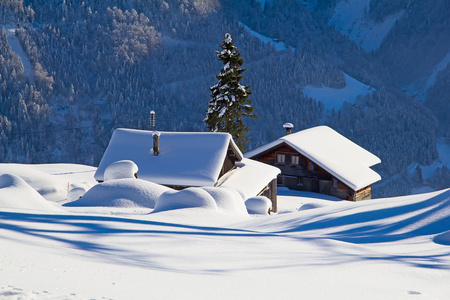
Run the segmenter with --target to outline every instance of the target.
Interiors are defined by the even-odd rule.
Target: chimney
[[[152,111],[150,111],[150,124],[153,132],[155,128],[155,113],[152,109]]]
[[[159,141],[160,133],[158,132],[153,132],[153,154],[154,156],[158,156],[159,154]]]
[[[291,123],[286,123],[282,126],[284,127],[286,131],[286,135],[288,135],[292,133],[292,128],[295,126]]]

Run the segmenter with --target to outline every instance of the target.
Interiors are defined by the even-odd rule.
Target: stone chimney
[[[291,134],[292,132],[292,128],[295,126],[291,123],[286,123],[282,126],[285,128],[286,134],[287,135]]]
[[[154,156],[158,156],[159,154],[159,141],[160,133],[158,132],[153,132],[153,154]]]

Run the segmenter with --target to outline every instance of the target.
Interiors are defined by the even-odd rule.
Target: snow
[[[346,138],[327,126],[318,126],[282,137],[268,144],[251,151],[245,154],[245,158],[250,158],[284,143],[287,144],[337,178],[351,188],[356,191],[368,186],[382,179],[377,173],[370,169],[370,167],[381,162],[379,158]]]
[[[106,168],[104,173],[104,177],[105,181],[127,178],[135,178],[135,174],[137,174],[138,170],[137,166],[133,161],[129,160],[122,160],[113,163]]]
[[[47,200],[57,202],[61,202],[66,200],[69,190],[77,188],[88,189],[97,183],[93,177],[96,168],[89,166],[70,164],[46,164],[34,165],[12,164],[0,164],[0,174],[13,174],[19,176]]]
[[[428,78],[426,84],[425,91],[429,91],[427,90],[432,87],[435,84],[437,76],[440,72],[444,70],[449,66],[450,62],[450,52],[436,65],[431,74]]]
[[[143,180],[131,178],[110,180],[96,185],[86,192],[82,197],[75,201],[64,204],[64,206],[71,207],[97,206],[106,207],[141,207],[154,208],[156,202],[160,195],[172,189],[154,183]]]
[[[303,87],[303,94],[308,97],[313,98],[323,103],[324,107],[329,110],[335,109],[336,110],[340,110],[345,101],[351,104],[355,104],[358,96],[364,96],[372,93],[376,90],[370,86],[363,83],[359,81],[345,73],[343,73],[345,77],[346,85],[343,89],[337,89],[323,86],[317,87],[310,85]]]
[[[215,201],[217,205],[218,210],[225,213],[232,213],[238,215],[247,215],[247,211],[244,202],[243,198],[241,196],[235,189],[227,187],[203,187],[202,189],[209,193]]]
[[[378,50],[384,39],[398,20],[403,16],[404,11],[400,11],[385,18],[384,22],[376,23],[366,17],[369,9],[370,0],[349,0],[339,2],[336,6],[335,11],[329,23],[330,26],[332,26],[350,39],[354,41],[363,49],[367,52],[375,51]]]
[[[124,129],[116,129],[113,134],[95,175],[96,180],[103,181],[105,169],[114,162],[122,160],[131,160],[139,167],[138,178],[165,185],[180,186],[213,186],[216,182],[220,173],[229,145],[233,148],[239,159],[243,156],[232,139],[230,134],[205,132],[195,133],[160,132],[158,156],[153,155],[153,137],[151,131]]]
[[[427,180],[434,176],[438,168],[446,167],[450,170],[450,140],[445,138],[441,138],[437,140],[437,148],[439,156],[438,160],[431,164],[427,166],[421,165],[420,166],[422,170],[422,179]],[[411,179],[416,169],[419,164],[417,163],[412,163],[408,168],[408,175]],[[413,194],[421,193],[430,191],[430,187],[421,187],[423,188],[414,189]]]
[[[1,179],[0,195],[5,186],[16,188],[11,193],[14,199],[28,202],[26,208],[0,207],[0,268],[1,272],[0,299],[143,299],[151,297],[157,299],[289,299],[300,296],[307,299],[408,299],[415,296],[422,299],[446,299],[450,293],[450,250],[450,190],[418,195],[356,202],[338,201],[322,195],[280,189],[279,214],[243,216],[221,213],[207,190],[195,189],[184,192],[166,192],[168,204],[196,202],[198,207],[141,214],[127,208],[106,208],[102,211],[84,211],[48,202],[61,210],[32,210],[29,206],[34,198],[21,192],[29,187],[15,175],[7,175]],[[74,165],[62,165],[46,166],[60,174],[73,173]],[[86,172],[76,180],[88,183],[93,172]],[[311,209],[297,211],[299,207],[308,204]],[[28,168],[42,171],[42,166],[36,165]],[[139,179],[119,179],[127,181],[139,182]]]
[[[446,69],[450,64],[450,51],[433,69],[431,73],[428,76],[417,81],[404,88],[404,90],[409,96],[414,97],[423,101],[427,100],[426,99],[428,90],[433,87],[436,82],[438,74],[442,71]]]
[[[10,26],[6,26],[0,25],[0,31],[3,27],[4,28],[6,32],[8,40],[8,43],[12,49],[20,58],[24,69],[24,73],[27,75],[31,82],[32,83],[34,83],[34,71],[30,61],[29,60],[27,55],[24,51],[20,44],[18,39],[15,35],[16,28]]]
[[[39,193],[26,183],[23,179],[16,175],[12,174],[4,174],[0,176],[0,208],[7,208],[32,209],[56,211],[59,209],[51,203],[44,199]]]
[[[154,213],[159,212],[171,210],[183,209],[188,208],[197,208],[216,211],[218,210],[217,204],[211,194],[201,188],[192,187],[179,191],[168,191],[162,194],[158,199],[156,203]]]
[[[249,214],[267,215],[272,207],[272,203],[270,199],[264,196],[257,196],[249,198],[245,201],[245,205]]]
[[[232,188],[239,192],[241,196],[244,200],[251,197],[256,196],[274,179],[276,179],[278,174],[280,174],[280,169],[257,161],[245,158],[240,162],[236,162],[236,168],[222,177],[218,183],[218,186]]]
[[[260,40],[262,43],[267,44],[274,46],[275,50],[278,51],[283,51],[288,49],[288,46],[283,42],[276,40],[278,39],[268,37],[261,34],[251,29],[246,25],[240,22],[238,23],[245,28],[250,34]],[[293,52],[296,49],[290,46],[289,47]]]

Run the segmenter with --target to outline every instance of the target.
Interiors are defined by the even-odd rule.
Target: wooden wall
[[[294,149],[285,143],[277,147],[266,152],[256,157],[251,158],[277,167],[281,170],[281,175],[278,176],[278,185],[287,187],[296,190],[307,191],[330,195],[342,199],[355,201],[371,198],[371,188],[370,186],[356,193],[349,187],[322,168]],[[278,153],[284,155],[285,159],[284,163],[276,161]],[[297,165],[292,157],[299,156],[298,164]]]

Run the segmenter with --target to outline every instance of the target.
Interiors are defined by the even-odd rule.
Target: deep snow
[[[11,205],[18,199],[24,200],[19,192],[0,204],[0,299],[145,299],[334,299],[447,299],[450,291],[450,190],[411,196],[357,202],[337,201],[333,198],[309,193],[302,193],[280,189],[278,214],[252,216],[228,213],[202,206],[151,213],[151,209],[140,210],[116,207],[98,207],[97,211],[87,207],[65,207],[55,202],[51,203],[58,211],[41,208],[18,208]],[[73,165],[58,165],[60,175],[66,173],[73,179]],[[24,180],[16,180],[17,190],[29,189]],[[85,168],[87,177],[94,176],[91,167],[79,166],[78,172]],[[81,183],[90,179],[78,177]]]

